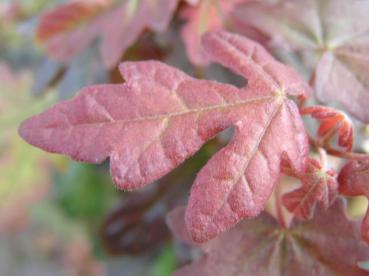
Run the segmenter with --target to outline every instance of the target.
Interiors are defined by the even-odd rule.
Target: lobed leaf
[[[285,194],[282,199],[283,203],[290,212],[294,214],[294,216],[300,219],[311,219],[318,208],[327,209],[332,205],[336,198],[338,191],[338,184],[336,178],[336,172],[332,169],[327,171],[321,163],[314,159],[309,159],[307,168],[305,172],[297,176],[301,180],[302,186],[299,188]]]
[[[251,220],[246,220],[214,240],[201,245],[204,255],[191,264],[177,270],[174,274],[175,276],[190,275],[212,276],[235,275],[284,275],[288,276],[299,275],[335,276],[340,275],[368,275],[367,271],[362,270],[356,265],[360,261],[365,261],[369,256],[368,247],[358,238],[359,230],[355,222],[348,220],[345,214],[345,205],[342,200],[338,200],[328,211],[319,210],[314,219],[302,222],[294,220],[290,228],[281,228],[277,221],[266,212]],[[184,223],[183,213],[180,209],[172,212],[169,216],[169,223],[174,230],[180,230],[177,236],[183,235]]]
[[[271,194],[280,174],[280,164],[283,159],[288,159],[297,172],[302,172],[305,168],[308,150],[308,141],[298,109],[288,95],[307,95],[310,89],[291,69],[278,62],[258,44],[246,38],[225,32],[213,32],[204,36],[204,47],[212,58],[248,78],[248,86],[242,89],[208,80],[196,80],[176,69],[155,61],[121,63],[120,71],[127,83],[114,85],[97,85],[84,88],[71,100],[59,103],[50,109],[25,121],[20,128],[20,134],[28,142],[47,151],[66,154],[77,160],[93,163],[100,163],[109,157],[111,175],[118,188],[130,190],[139,188],[165,175],[197,151],[207,141],[226,128],[233,127],[237,129],[231,142],[217,153],[200,171],[192,188],[186,216],[187,225],[194,240],[206,241],[225,231],[243,218],[255,216],[260,213]]]
[[[368,101],[369,79],[367,74],[368,68],[369,52],[367,47],[369,39],[369,2],[358,0],[349,1],[341,0],[282,0],[270,5],[262,1],[246,3],[241,7],[235,9],[238,18],[262,30],[270,36],[274,45],[310,54],[309,61],[313,63],[314,79],[314,87],[318,98],[325,102],[337,101],[341,104],[351,113],[364,122],[369,122],[369,112],[366,105]]]

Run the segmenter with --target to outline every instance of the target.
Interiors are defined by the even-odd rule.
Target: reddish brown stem
[[[351,152],[347,152],[334,149],[330,148],[326,149],[327,153],[334,156],[346,159],[361,161],[369,160],[369,155],[367,154]]]
[[[360,153],[350,152],[343,151],[331,148],[326,145],[322,145],[317,141],[309,135],[308,134],[309,143],[314,147],[318,149],[321,148],[325,150],[327,154],[337,157],[346,159],[353,160],[362,161],[369,160],[369,154]]]

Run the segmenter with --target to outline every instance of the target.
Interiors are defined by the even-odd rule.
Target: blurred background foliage
[[[114,82],[123,82],[117,69],[105,70],[97,53],[97,47],[90,47],[67,64],[61,64],[47,57],[34,40],[34,34],[40,14],[45,10],[64,1],[51,0],[0,0],[0,6],[0,275],[96,275],[163,276],[168,275],[178,266],[189,261],[198,252],[172,241],[165,220],[166,213],[174,207],[186,203],[188,193],[195,174],[214,152],[221,147],[230,135],[224,133],[203,147],[200,152],[166,177],[142,190],[131,193],[116,190],[109,177],[108,164],[95,166],[74,162],[62,156],[45,153],[28,145],[18,137],[17,131],[20,121],[43,110],[57,101],[72,97],[81,87],[95,83]],[[188,62],[183,44],[178,37],[180,21],[175,17],[168,31],[160,35],[145,31],[133,46],[128,49],[122,58],[132,60],[159,59],[199,77],[205,77],[239,85],[244,82],[238,77],[218,66],[211,66],[204,71],[194,67]],[[365,200],[358,199],[351,202],[351,212],[354,217],[361,217],[366,204]]]
[[[71,97],[79,88],[88,84],[107,81],[108,74],[112,80],[121,81],[116,72],[105,72],[94,57],[95,47],[83,53],[68,65],[62,65],[46,57],[34,41],[34,33],[38,18],[42,11],[63,1],[36,0],[2,1],[0,3],[0,177],[0,275],[149,275],[156,276],[169,275],[176,265],[176,261],[165,224],[165,214],[160,206],[150,215],[155,219],[143,218],[144,211],[153,207],[158,197],[158,191],[152,191],[153,199],[146,196],[148,204],[143,204],[141,211],[134,214],[119,213],[121,198],[126,198],[125,193],[115,189],[110,180],[107,164],[93,166],[71,161],[64,157],[45,153],[28,145],[19,138],[17,131],[20,122],[31,115],[40,112],[58,100]],[[104,232],[106,227],[112,228],[105,220],[112,211],[118,214],[114,222],[129,224],[131,228],[119,236],[125,239],[122,247],[116,246],[121,241],[113,240]],[[148,231],[157,224],[159,228],[155,236],[147,238]],[[140,54],[133,48],[129,53],[138,60]],[[134,238],[146,239],[143,244],[136,246]],[[109,248],[109,242],[104,242],[104,237],[115,245],[114,249]],[[139,224],[148,219],[141,231]],[[143,237],[132,237],[136,232]],[[156,242],[157,235],[164,237]],[[118,231],[123,225],[115,225]]]
[[[22,120],[43,110],[59,100],[70,98],[82,87],[94,83],[123,81],[116,69],[109,71],[103,68],[97,54],[97,47],[91,47],[67,64],[61,64],[47,57],[33,38],[40,14],[45,10],[64,1],[34,0],[2,1],[0,3],[0,189],[0,275],[79,275],[119,275],[162,276],[169,275],[179,265],[189,260],[192,250],[183,247],[178,254],[172,243],[165,219],[167,211],[180,204],[185,204],[190,184],[197,170],[219,146],[214,143],[206,146],[197,156],[164,179],[142,191],[131,193],[116,190],[111,181],[107,164],[95,166],[74,162],[63,156],[48,154],[28,145],[18,137],[17,129]],[[158,37],[146,31],[122,58],[136,60],[152,58],[166,60],[188,70],[193,70],[185,57],[183,45],[169,46],[177,34],[172,29],[168,34]]]

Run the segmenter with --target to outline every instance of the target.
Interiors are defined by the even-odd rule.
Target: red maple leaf
[[[204,276],[245,275],[283,275],[287,276],[304,275],[330,276],[345,275],[368,275],[367,271],[361,270],[357,265],[359,261],[366,261],[369,257],[369,247],[359,239],[359,228],[357,223],[349,220],[345,214],[345,205],[342,200],[338,200],[328,211],[319,210],[312,220],[303,221],[293,220],[290,228],[282,228],[274,218],[267,213],[263,213],[256,218],[243,221],[234,228],[215,239],[207,243],[199,245],[204,254],[199,260],[176,271],[175,276],[199,275]],[[184,208],[177,208],[168,215],[168,224],[176,236],[187,242],[190,236],[185,232]]]
[[[41,114],[26,120],[20,128],[20,134],[28,142],[45,150],[70,155],[73,159],[98,164],[110,156],[110,169],[113,180],[119,188],[130,190],[139,188],[163,176],[196,152],[208,140],[228,127],[235,127],[235,133],[232,141],[218,152],[200,171],[193,185],[186,215],[187,225],[195,241],[206,241],[225,231],[243,218],[256,216],[260,213],[271,194],[280,174],[280,162],[287,158],[297,172],[304,172],[309,148],[306,133],[297,106],[288,96],[308,95],[309,88],[292,69],[278,62],[260,45],[246,38],[224,32],[213,32],[204,36],[203,46],[211,58],[248,79],[248,87],[241,88],[206,80],[196,80],[176,69],[155,61],[121,63],[120,70],[127,83],[92,86],[82,89],[75,98],[58,104]]]
[[[338,145],[342,147],[347,151],[351,151],[353,144],[353,129],[351,121],[347,115],[340,111],[333,108],[328,107],[324,106],[310,106],[312,107],[301,108],[300,113],[304,115],[309,114],[314,118],[319,120],[319,127],[317,133],[319,137],[319,143],[322,146],[329,146],[332,137],[337,134],[338,136]]]
[[[305,56],[309,67],[312,65],[314,74],[313,82],[317,97],[324,102],[336,101],[343,105],[348,111],[364,122],[369,122],[369,110],[367,106],[369,99],[369,79],[367,73],[369,69],[369,51],[367,46],[369,39],[369,1],[355,0],[349,1],[341,0],[314,1],[310,0],[281,0],[271,4],[266,1],[251,1],[240,7],[235,8],[236,14],[234,15],[247,24],[254,26],[262,30],[270,36],[274,45],[298,51]]]
[[[301,180],[302,186],[299,188],[287,193],[283,196],[283,202],[286,208],[298,218],[303,219],[311,219],[313,216],[317,208],[327,209],[332,205],[336,198],[338,191],[338,184],[336,178],[336,173],[333,169],[327,170],[322,163],[310,157],[306,171],[301,174],[293,175]]]

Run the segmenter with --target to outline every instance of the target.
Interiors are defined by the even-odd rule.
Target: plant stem
[[[316,140],[309,135],[308,134],[309,143],[314,147],[318,149],[324,149],[327,154],[337,157],[351,160],[364,161],[369,160],[369,154],[352,152],[343,151],[331,148],[326,145],[322,145]]]
[[[347,152],[338,150],[331,148],[326,148],[326,152],[331,155],[342,158],[347,159],[360,161],[364,161],[369,160],[369,154],[351,152]]]

